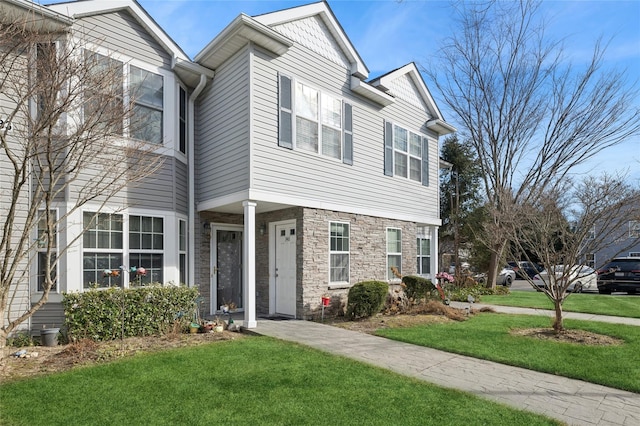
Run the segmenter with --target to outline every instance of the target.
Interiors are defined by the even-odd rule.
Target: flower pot
[[[190,327],[190,333],[192,334],[196,334],[199,332],[200,326],[199,324],[195,323],[191,323],[189,329]]]
[[[42,329],[40,333],[41,337],[41,342],[43,346],[52,347],[58,345],[57,337],[60,331],[60,328],[49,328],[47,329]]]

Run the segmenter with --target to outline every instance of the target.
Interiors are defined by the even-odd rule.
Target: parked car
[[[526,261],[519,261],[517,262],[509,262],[508,264],[515,272],[517,276],[522,279],[533,278],[545,269],[540,265],[532,262]]]
[[[621,258],[616,258],[611,261],[598,270],[597,285],[599,293],[604,294],[610,294],[616,291],[623,291],[629,294],[636,294],[640,289],[640,258],[636,257],[623,257]]]
[[[566,291],[579,293],[586,290],[593,291],[597,290],[597,275],[595,270],[587,266],[573,266],[566,272],[567,265],[555,265],[552,269],[556,279],[564,282],[569,281],[570,283]],[[550,284],[549,273],[546,269],[533,276],[534,283],[540,291],[547,285]]]
[[[510,287],[514,280],[515,280],[516,276],[515,272],[508,266],[506,266],[501,269],[497,278],[496,279],[496,284],[505,286]],[[486,281],[487,273],[482,273],[474,276],[474,279],[480,283],[484,283]]]

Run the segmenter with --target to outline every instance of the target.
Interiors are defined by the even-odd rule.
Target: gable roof
[[[255,16],[254,19],[264,25],[271,27],[315,16],[321,19],[341,49],[351,66],[351,74],[362,79],[368,78],[369,71],[358,53],[351,42],[329,6],[325,1],[319,2]]]
[[[445,122],[444,118],[436,103],[432,96],[415,64],[413,62],[383,75],[370,81],[371,85],[393,96],[397,96],[401,97],[401,95],[392,91],[390,87],[394,86],[394,82],[404,77],[408,78],[412,83],[416,90],[421,102],[433,118],[427,122],[427,127],[442,135],[457,131],[454,127]]]
[[[28,0],[2,0],[0,3],[0,22],[23,22],[31,29],[46,31],[56,31],[66,28],[72,23],[71,19],[64,15],[48,9],[48,8]]]
[[[79,19],[85,17],[124,11],[129,13],[153,38],[172,58],[172,68],[184,83],[191,87],[195,87],[199,82],[202,75],[210,78],[214,76],[211,70],[194,63],[187,55],[139,4],[136,0],[111,0],[107,1],[97,0],[82,0],[49,5],[47,7],[53,11],[73,19]]]

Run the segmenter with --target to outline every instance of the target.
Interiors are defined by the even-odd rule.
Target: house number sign
[[[9,121],[5,121],[1,119],[0,120],[0,130],[4,130],[5,129],[8,131],[12,130],[12,123]]]

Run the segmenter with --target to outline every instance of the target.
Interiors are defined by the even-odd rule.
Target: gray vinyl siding
[[[274,59],[265,54],[256,54],[254,77],[254,139],[253,187],[258,190],[264,190],[289,196],[375,210],[382,209],[408,215],[418,215],[435,219],[439,217],[438,209],[437,166],[438,153],[437,138],[430,140],[429,156],[431,160],[429,178],[430,186],[424,187],[421,183],[402,178],[384,175],[384,120],[391,120],[413,131],[429,135],[425,125],[428,118],[424,111],[400,100],[384,109],[350,92],[348,71],[308,50],[294,46],[282,57]],[[338,160],[301,150],[289,150],[278,147],[278,73],[286,74],[324,92],[339,96],[353,105],[353,165],[347,165]]]
[[[18,249],[17,242],[24,227],[30,200],[29,186],[25,185],[21,193],[17,194],[14,205],[12,194],[14,175],[13,168],[9,159],[5,154],[5,149],[0,149],[0,218],[0,233],[4,232],[7,225],[7,217],[12,206],[16,208],[15,222],[11,224],[13,231],[13,242],[8,248],[15,254]],[[11,321],[28,309],[30,301],[28,273],[21,277],[21,271],[29,268],[28,260],[27,256],[19,263],[17,276],[12,283],[9,290],[9,304],[3,314],[5,317],[0,319],[3,323],[11,314]],[[22,146],[20,142],[29,128],[24,109],[20,108],[12,122],[13,130],[5,134],[8,149],[18,157],[22,156]],[[5,86],[0,83],[0,119],[6,120],[17,108],[15,100],[25,95],[13,91],[11,85],[8,81]],[[16,66],[19,62],[26,68],[27,57],[23,55],[22,60],[17,58]],[[7,254],[4,250],[0,250],[0,259],[4,260]],[[24,74],[25,88],[28,77]],[[26,327],[29,322],[24,322],[21,327]],[[20,90],[21,86],[16,84],[15,89]],[[11,76],[16,77],[21,78],[20,74]],[[6,58],[7,63],[10,63],[10,59]]]
[[[163,210],[177,211],[186,215],[186,205],[187,189],[186,172],[184,164],[171,157],[165,157],[163,164],[153,175],[146,178],[141,182],[132,185],[126,192],[126,202],[128,207]],[[178,167],[183,167],[182,176],[177,177]],[[178,199],[179,192],[181,199],[179,203]]]
[[[120,11],[118,12],[82,18],[75,25],[76,29],[87,34],[90,41],[111,51],[125,54],[155,66],[170,68],[170,57],[144,28],[140,26],[134,18],[128,12]]]
[[[206,90],[201,94],[196,116],[196,177],[197,201],[205,201],[244,190],[249,189],[249,101],[250,97],[249,82],[249,53],[247,49],[243,49],[226,63],[217,69],[215,77]]]
[[[31,323],[31,328],[33,336],[40,336],[40,331],[44,328],[59,328],[64,325],[64,311],[61,303],[49,302],[44,305],[32,316]]]

